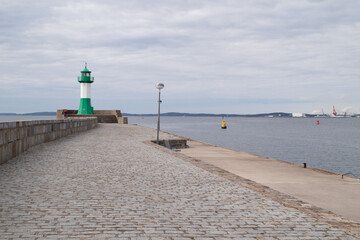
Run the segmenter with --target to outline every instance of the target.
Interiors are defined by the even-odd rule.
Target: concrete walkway
[[[182,151],[183,154],[206,162],[237,175],[269,187],[278,191],[295,197],[299,199],[356,221],[360,223],[360,180],[344,176],[343,180],[340,175],[314,170],[274,159],[269,158],[233,150],[195,141],[188,141],[189,148]]]
[[[355,239],[349,234],[310,215],[305,214],[295,209],[286,207],[234,182],[196,166],[189,161],[184,161],[182,155],[145,142],[156,137],[156,131],[138,126],[110,124],[100,124],[98,128],[79,134],[34,147],[24,154],[0,166],[0,239],[288,239]]]

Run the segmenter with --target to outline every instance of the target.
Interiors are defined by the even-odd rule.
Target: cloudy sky
[[[360,0],[354,0],[216,0],[120,0],[53,1],[43,0],[0,0],[0,112],[18,112],[54,111],[61,108],[78,109],[81,89],[77,79],[86,61],[95,81],[92,85],[92,104],[95,109],[118,109],[130,113],[157,113],[157,82],[164,82],[162,112],[236,113],[241,114],[280,111],[309,113],[323,110],[330,114],[333,105],[340,111],[360,113]]]

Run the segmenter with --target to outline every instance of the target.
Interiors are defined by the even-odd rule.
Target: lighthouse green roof
[[[88,70],[86,65],[84,69],[84,70],[81,71],[81,73],[87,72],[90,73],[92,72]]]

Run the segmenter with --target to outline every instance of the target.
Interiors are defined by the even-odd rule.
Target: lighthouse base
[[[91,115],[94,114],[93,109],[93,107],[91,105],[91,99],[89,98],[81,98],[80,100],[80,104],[79,109],[77,114]]]
[[[123,117],[120,110],[93,110],[94,114],[78,114],[78,110],[60,109],[61,110],[57,110],[57,117],[56,117],[58,120],[63,119],[82,118],[93,117],[97,117],[98,121],[98,123],[113,123],[124,124],[128,124],[128,119],[127,117]]]

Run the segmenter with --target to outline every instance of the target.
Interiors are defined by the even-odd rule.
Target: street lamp
[[[157,83],[156,87],[159,91],[158,106],[158,116],[157,131],[157,138],[156,143],[159,144],[159,138],[160,122],[160,104],[162,101],[160,99],[160,95],[161,89],[165,88],[164,87],[164,84],[160,83]]]

